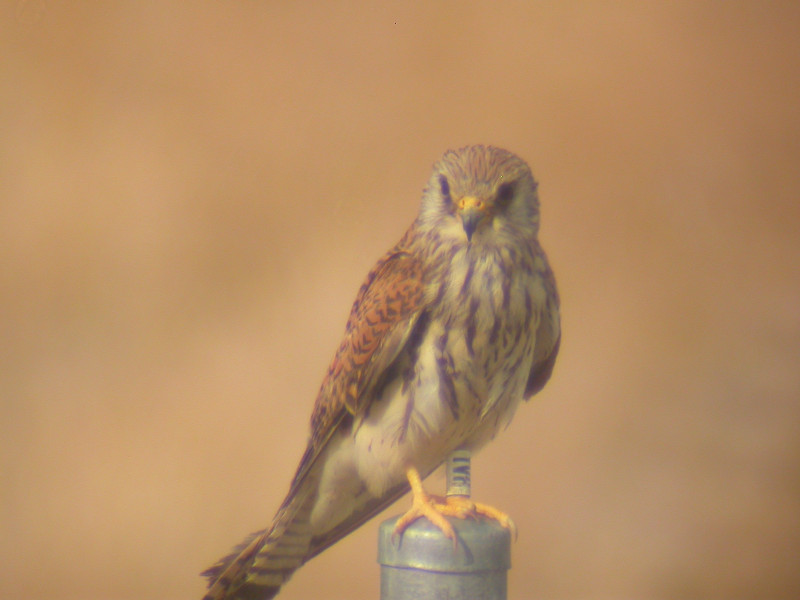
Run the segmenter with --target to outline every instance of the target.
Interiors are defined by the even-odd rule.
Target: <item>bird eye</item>
[[[447,202],[451,202],[450,192],[450,188],[449,183],[445,175],[439,175],[439,181],[442,198]]]
[[[515,191],[515,182],[505,182],[499,186],[497,191],[496,198],[496,203],[501,207],[506,207],[510,202],[514,195]]]

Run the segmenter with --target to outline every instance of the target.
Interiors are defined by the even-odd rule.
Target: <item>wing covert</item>
[[[541,316],[535,339],[536,348],[534,356],[534,360],[525,389],[524,399],[528,400],[543,388],[551,376],[560,347],[561,333],[559,310],[559,298],[553,274],[549,267],[543,273],[544,284],[547,291],[547,298]]]
[[[300,483],[332,435],[348,415],[356,417],[364,414],[373,398],[372,391],[404,348],[424,308],[424,269],[420,260],[404,249],[402,242],[375,265],[361,287],[351,310],[344,336],[323,380],[311,418],[311,439],[292,484],[293,489]]]

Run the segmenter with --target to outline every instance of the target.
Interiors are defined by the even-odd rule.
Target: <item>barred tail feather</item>
[[[209,578],[209,589],[203,600],[268,600],[275,597],[282,586],[301,565],[308,560],[312,536],[309,523],[309,519],[315,495],[310,493],[298,493],[282,507],[275,517],[272,526],[268,529],[251,534],[228,555],[221,559],[213,566],[201,574]]]

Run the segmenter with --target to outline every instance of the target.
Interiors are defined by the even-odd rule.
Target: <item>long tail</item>
[[[275,597],[282,587],[300,566],[359,527],[407,492],[410,487],[404,480],[378,498],[365,494],[353,501],[353,512],[339,523],[333,524],[329,530],[314,536],[310,527],[310,515],[318,494],[318,473],[312,470],[295,486],[276,515],[270,528],[251,534],[230,553],[201,574],[209,578],[209,588],[203,600],[269,600]]]
[[[203,573],[209,580],[209,588],[203,600],[269,600],[277,595],[281,587],[302,564],[309,558],[312,535],[310,530],[309,517],[315,498],[316,486],[302,486],[308,491],[298,493],[286,502],[276,515],[270,528],[250,535],[229,554]]]

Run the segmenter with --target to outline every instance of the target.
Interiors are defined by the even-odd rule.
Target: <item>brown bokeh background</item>
[[[20,0],[0,4],[0,596],[18,599],[197,599],[205,586],[197,574],[250,531],[265,526],[282,499],[305,442],[311,405],[362,276],[413,220],[430,166],[446,148],[481,142],[505,146],[527,158],[541,184],[542,234],[562,292],[564,340],[552,383],[473,464],[475,495],[510,511],[520,528],[510,579],[510,599],[796,598],[800,596],[800,7],[796,2],[432,3],[198,1],[194,2],[67,2]],[[300,570],[280,598],[378,598],[375,520]]]

